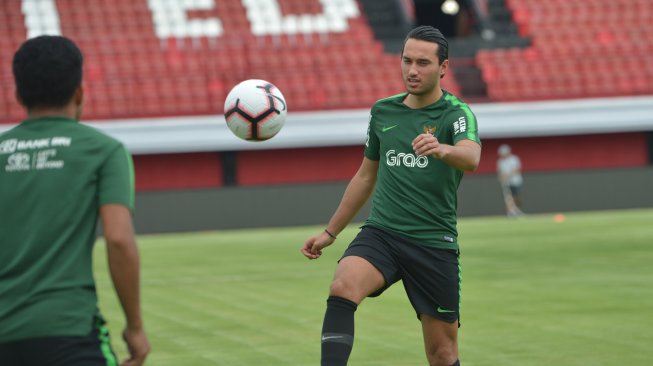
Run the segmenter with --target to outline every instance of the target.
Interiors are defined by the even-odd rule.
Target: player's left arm
[[[454,168],[464,171],[475,171],[478,167],[481,155],[481,145],[474,141],[466,139],[460,140],[454,145],[444,144],[440,143],[436,137],[428,133],[417,135],[412,143],[414,151],[417,155],[428,156],[432,156],[443,161]]]
[[[110,274],[127,323],[122,335],[131,356],[120,366],[138,366],[142,365],[151,348],[144,329],[140,300],[140,260],[132,220],[132,211],[134,207],[134,191],[132,158],[124,146],[120,145],[113,150],[104,161],[99,170],[98,204],[106,246]]]
[[[467,105],[461,103],[460,107],[453,110],[444,117],[445,123],[442,127],[444,130],[437,135],[448,135],[446,141],[452,143],[442,143],[432,133],[426,133],[418,135],[412,142],[413,148],[416,154],[424,156],[432,156],[461,171],[475,171],[478,167],[481,155],[481,147],[476,118]]]

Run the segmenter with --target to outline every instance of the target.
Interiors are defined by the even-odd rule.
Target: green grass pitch
[[[462,311],[460,338],[461,361],[464,366],[586,365],[653,365],[653,210],[624,210],[567,214],[565,222],[555,222],[552,215],[533,215],[515,220],[502,217],[463,218],[459,224],[463,274]],[[321,326],[329,284],[338,258],[358,229],[352,224],[318,261],[307,261],[298,251],[306,237],[318,232],[323,227],[304,227],[140,236],[144,317],[153,349],[147,364],[156,366],[253,365],[318,365]],[[399,282],[380,297],[365,300],[356,313],[356,338],[349,365],[401,366],[426,365],[420,326]],[[114,348],[122,360],[127,353],[119,335],[124,322],[107,271],[104,247],[100,241],[96,247],[95,267],[101,310],[109,321]]]

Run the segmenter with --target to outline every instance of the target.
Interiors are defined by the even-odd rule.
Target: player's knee
[[[329,295],[348,299],[357,303],[361,302],[360,301],[360,297],[354,284],[344,279],[336,278],[331,282]]]
[[[432,345],[427,348],[427,357],[430,366],[449,366],[455,363],[458,358],[454,346]]]

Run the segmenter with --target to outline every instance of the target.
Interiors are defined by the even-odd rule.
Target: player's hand
[[[322,249],[332,244],[336,240],[324,232],[321,233],[306,240],[306,241],[300,250],[304,256],[310,259],[316,259],[320,257],[322,253]]]
[[[441,159],[447,155],[449,145],[444,145],[440,144],[436,137],[429,133],[424,133],[419,135],[412,141],[412,146],[417,156],[433,156],[436,158]]]
[[[146,335],[142,328],[137,330],[126,328],[123,332],[123,338],[127,345],[130,356],[127,360],[123,361],[119,366],[139,366],[143,365],[146,357],[150,351],[150,345]]]

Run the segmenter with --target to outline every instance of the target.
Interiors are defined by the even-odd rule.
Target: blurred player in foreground
[[[134,203],[133,170],[131,156],[120,142],[78,122],[84,99],[82,84],[83,57],[76,45],[68,39],[60,36],[41,36],[26,41],[14,55],[13,66],[17,100],[27,110],[28,118],[14,128],[0,135],[0,205],[2,212],[0,223],[0,364],[7,366],[96,366],[119,365],[111,348],[107,327],[99,311],[92,269],[92,254],[98,217],[102,222],[111,276],[126,318],[126,325],[123,335],[131,357],[120,365],[141,366],[150,348],[141,317],[139,279],[139,257],[133,230],[131,212]]]
[[[504,200],[506,215],[510,217],[520,216],[524,214],[521,209],[521,204],[520,193],[523,182],[523,178],[521,174],[521,162],[518,156],[512,153],[510,146],[506,144],[502,144],[498,150],[499,159],[497,161],[497,173]]]
[[[398,280],[402,280],[408,296],[422,325],[426,354],[429,364],[441,366],[459,365],[457,338],[459,323],[459,307],[461,278],[456,223],[457,189],[464,171],[474,171],[479,164],[481,149],[475,116],[464,102],[440,88],[440,80],[448,71],[448,43],[439,30],[427,25],[410,30],[404,44],[401,63],[403,79],[407,92],[377,101],[372,107],[363,161],[359,169],[350,182],[337,209],[323,232],[306,240],[300,251],[309,259],[318,259],[324,248],[331,245],[373,193],[372,210],[362,229],[346,250],[338,265],[331,285],[322,332],[322,366],[346,365],[353,345],[354,337],[354,311],[367,296],[377,296]]]

